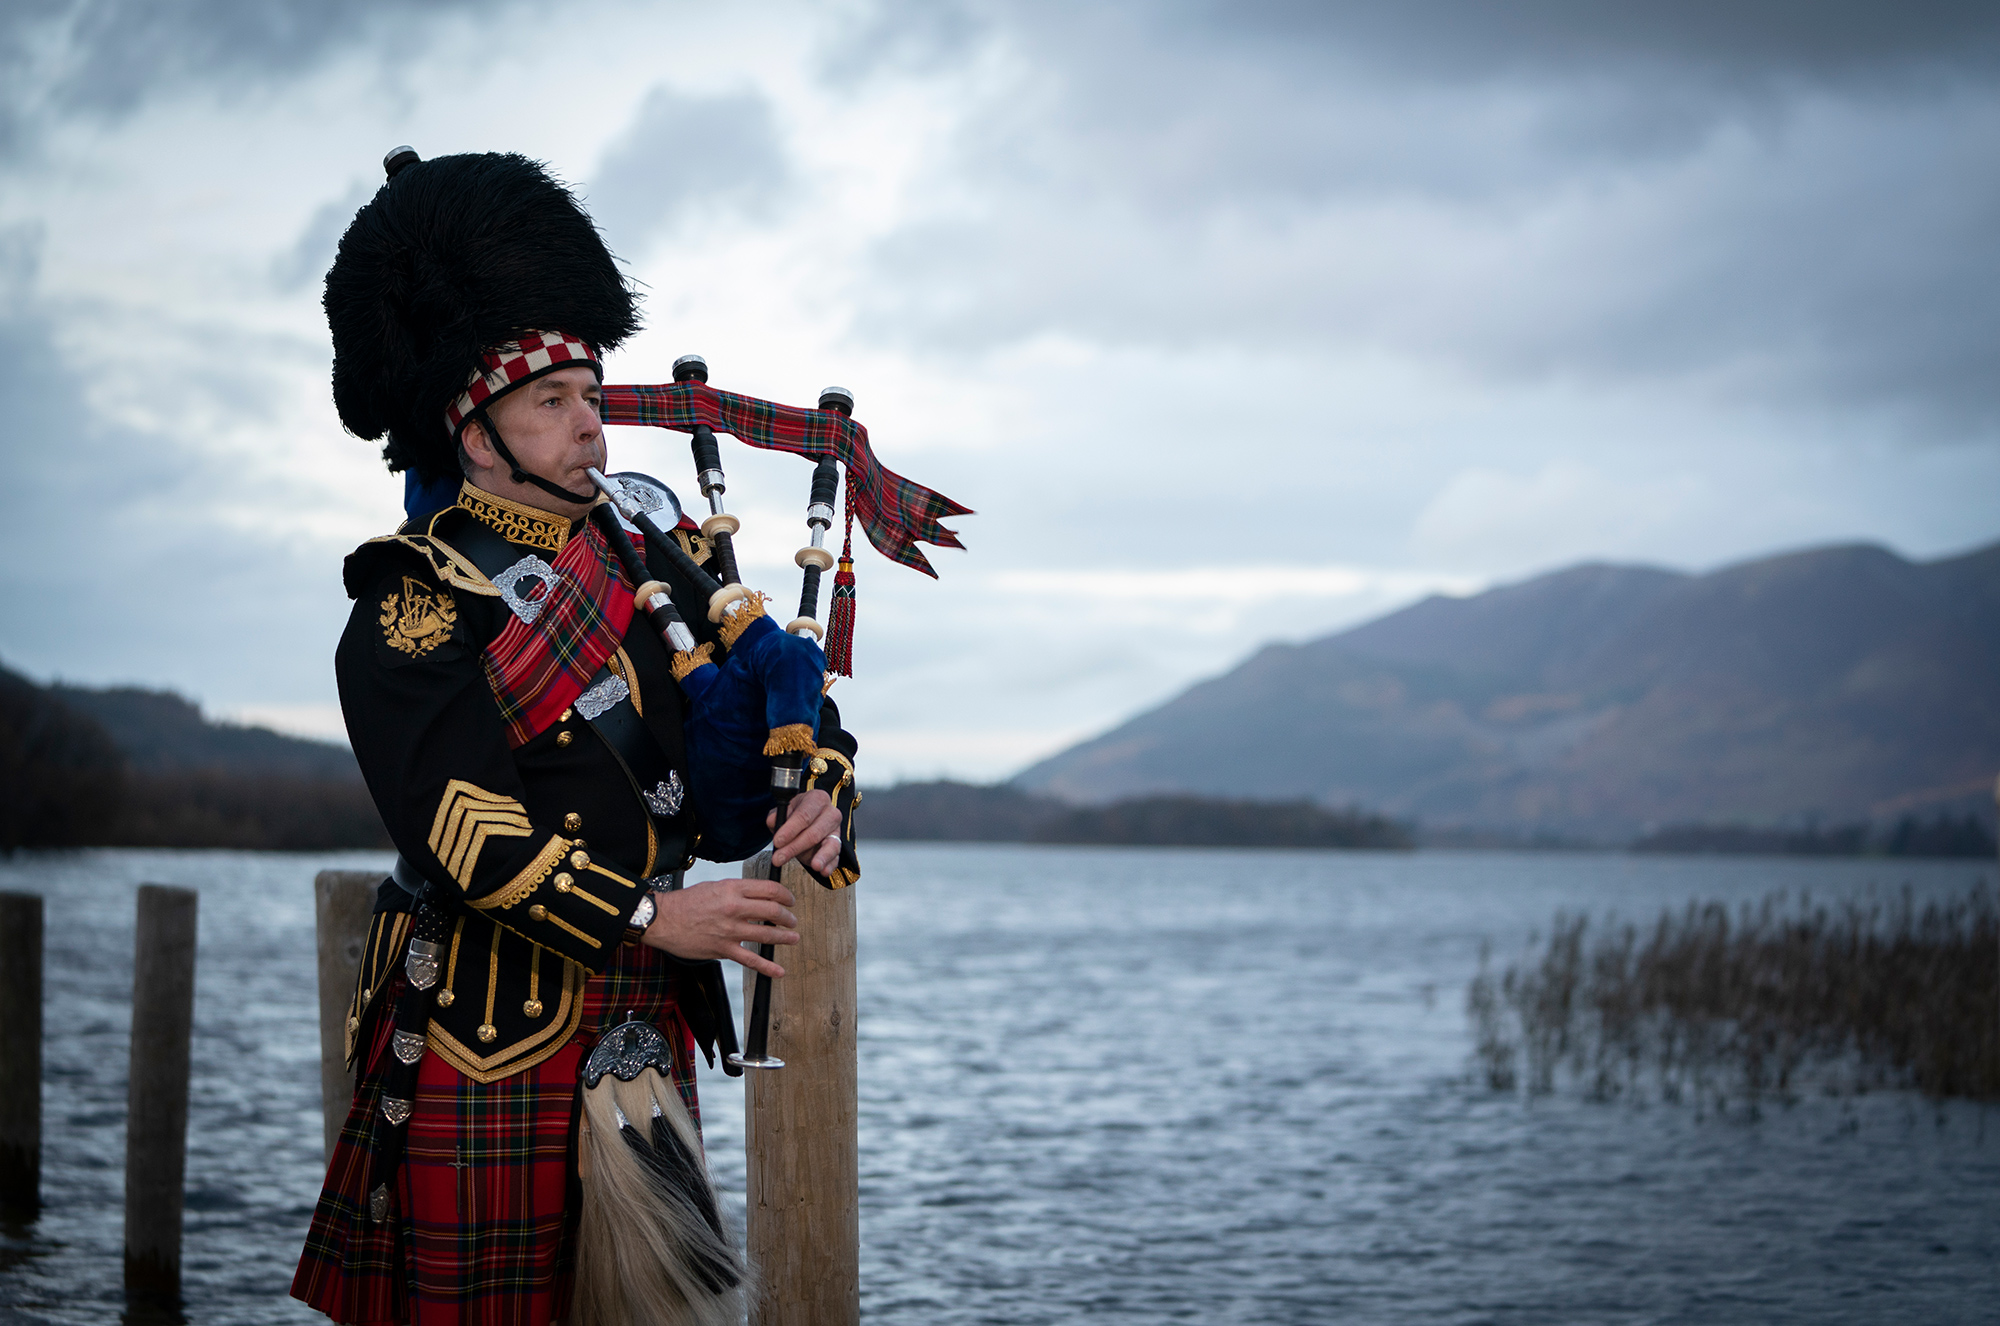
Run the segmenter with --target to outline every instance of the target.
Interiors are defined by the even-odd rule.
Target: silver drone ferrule
[[[724,514],[723,497],[726,487],[723,473],[718,470],[706,469],[699,472],[698,480],[702,493],[709,501],[712,514]]]
[[[806,518],[814,530],[814,535],[816,546],[820,535],[832,524],[834,516],[833,508],[829,505],[817,503],[809,506]]]
[[[696,642],[689,629],[683,621],[676,620],[670,623],[667,632],[670,642],[675,650],[686,653],[692,653],[696,647]],[[651,605],[656,608],[660,606],[660,602],[665,596],[655,595]]]

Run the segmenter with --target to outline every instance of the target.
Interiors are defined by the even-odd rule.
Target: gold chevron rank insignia
[[[448,592],[430,587],[405,575],[400,592],[391,593],[381,604],[382,612],[378,622],[384,633],[384,643],[413,658],[422,657],[450,639],[457,620],[455,606]]]
[[[429,846],[460,886],[468,887],[480,853],[488,836],[527,837],[534,832],[521,802],[509,797],[496,795],[462,780],[452,780],[447,786],[439,806],[429,839]]]

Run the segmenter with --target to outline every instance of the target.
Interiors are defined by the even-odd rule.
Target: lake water
[[[860,890],[863,1314],[878,1323],[1235,1322],[1254,1323],[1967,1322],[2000,1320],[2000,1111],[1891,1092],[1742,1113],[1494,1095],[1472,1081],[1463,999],[1484,940],[1504,959],[1560,907],[1643,918],[1692,898],[1751,899],[1779,887],[1835,898],[1910,884],[1924,895],[1995,876],[1981,863],[1669,858],[1587,854],[1244,852],[894,844],[869,846]],[[383,857],[117,851],[0,859],[0,886],[48,895],[44,1216],[0,1245],[0,1321],[99,1323],[118,1319],[133,890],[140,881],[192,885],[202,892],[185,1269],[188,1320],[202,1324],[324,1321],[284,1296],[322,1172],[311,878],[319,868],[381,868]],[[741,1086],[713,1073],[701,1083],[711,1158],[741,1220]]]

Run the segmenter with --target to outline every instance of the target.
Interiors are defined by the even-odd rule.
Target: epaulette
[[[473,594],[498,596],[499,591],[473,563],[438,535],[429,531],[413,534],[406,525],[402,531],[368,540],[348,556],[344,565],[343,582],[350,599],[369,591],[388,562],[405,559],[412,554],[422,558],[437,581]]]

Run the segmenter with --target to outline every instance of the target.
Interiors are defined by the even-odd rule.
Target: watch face
[[[656,915],[656,906],[653,896],[649,893],[643,896],[631,917],[629,924],[634,928],[643,929],[648,928]]]

